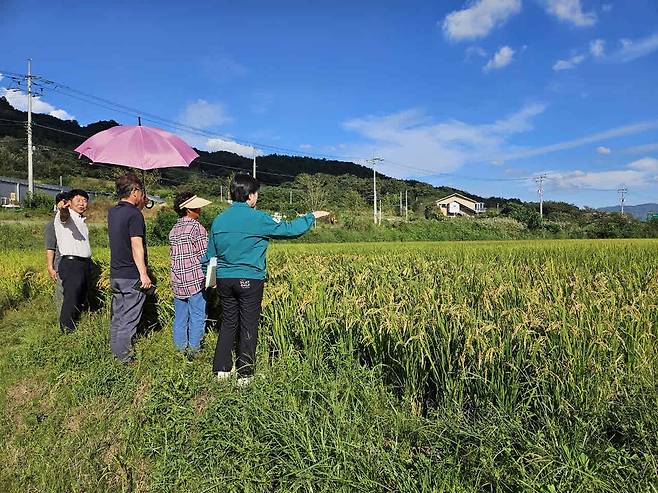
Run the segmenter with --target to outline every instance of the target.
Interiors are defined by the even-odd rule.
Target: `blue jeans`
[[[174,297],[175,316],[173,326],[173,341],[178,350],[183,351],[188,348],[193,351],[198,351],[205,331],[206,309],[206,299],[205,292],[201,291],[185,299]]]

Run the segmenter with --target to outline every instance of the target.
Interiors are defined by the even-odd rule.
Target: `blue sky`
[[[195,146],[211,150],[222,148],[247,153],[246,143],[254,143],[260,153],[272,153],[275,146],[302,155],[345,156],[358,162],[374,155],[385,158],[379,167],[387,174],[458,187],[477,194],[538,199],[532,176],[547,173],[545,198],[592,206],[614,205],[620,184],[628,187],[627,204],[658,201],[658,3],[653,0],[493,0],[414,2],[392,1],[95,2],[45,2],[0,0],[0,71],[25,73],[27,57],[33,58],[33,73],[101,98],[196,127],[206,134],[177,132]],[[123,123],[134,123],[134,118],[46,88],[36,110],[79,120],[83,124],[111,117]],[[0,82],[0,92],[19,108],[25,101],[5,76]]]

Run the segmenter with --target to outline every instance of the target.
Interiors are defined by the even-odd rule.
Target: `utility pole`
[[[293,202],[292,201],[292,188],[289,192],[289,203],[291,206]]]
[[[405,196],[404,207],[405,215],[404,213],[405,221],[406,223],[408,220],[408,190],[405,190]]]
[[[28,71],[27,78],[28,100],[27,130],[28,164],[28,191],[31,195],[34,191],[33,176],[33,156],[32,133],[32,102],[31,85],[32,81],[31,68],[31,59],[28,59]]]
[[[223,202],[223,185],[220,185],[220,202]]]
[[[399,213],[401,217],[402,215],[403,206],[402,201],[402,191],[400,191],[399,200]]]
[[[618,189],[621,210],[621,215],[624,215],[624,211],[625,195],[628,191],[626,187],[622,184]]]
[[[373,172],[373,214],[374,224],[378,224],[377,215],[377,199],[376,176],[376,163],[379,161],[383,161],[383,159],[378,157],[374,157],[374,154],[372,158],[368,161],[372,164]]]
[[[543,204],[544,188],[544,184],[543,186],[544,181],[547,177],[547,174],[543,173],[537,177],[536,176],[535,181],[538,185],[538,191],[540,199],[540,218],[543,218]]]
[[[382,219],[382,200],[380,196],[379,203],[379,213],[378,224],[381,225]]]
[[[253,151],[254,152],[253,159],[253,177],[255,180],[256,176],[256,149],[254,146]]]

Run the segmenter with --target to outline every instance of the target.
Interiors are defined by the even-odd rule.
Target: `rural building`
[[[28,182],[25,180],[7,177],[0,177],[0,205],[19,205],[21,201],[28,191]],[[52,196],[54,198],[56,194],[62,191],[69,191],[71,187],[34,183],[34,190],[42,192]]]
[[[454,217],[455,216],[474,216],[486,211],[484,203],[476,201],[463,195],[456,193],[454,193],[446,197],[437,201],[436,204],[444,216]]]
[[[5,177],[0,176],[0,206],[7,207],[19,207],[23,199],[28,192],[28,184],[27,180]],[[41,184],[34,182],[34,188],[35,192],[39,191],[48,194],[54,198],[59,192],[68,192],[72,187],[46,184]],[[105,196],[114,197],[112,193],[90,190],[86,190],[91,199],[101,196]],[[165,202],[160,196],[147,194],[147,198],[155,204],[164,204]]]

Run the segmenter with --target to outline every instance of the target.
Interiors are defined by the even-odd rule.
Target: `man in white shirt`
[[[87,295],[89,280],[91,276],[91,249],[89,239],[89,232],[83,215],[88,205],[88,195],[84,190],[74,189],[69,192],[66,198],[57,204],[58,211],[55,217],[54,224],[58,248],[61,258],[58,271],[63,287],[63,301],[60,316],[60,328],[65,333],[69,333],[74,331]]]

